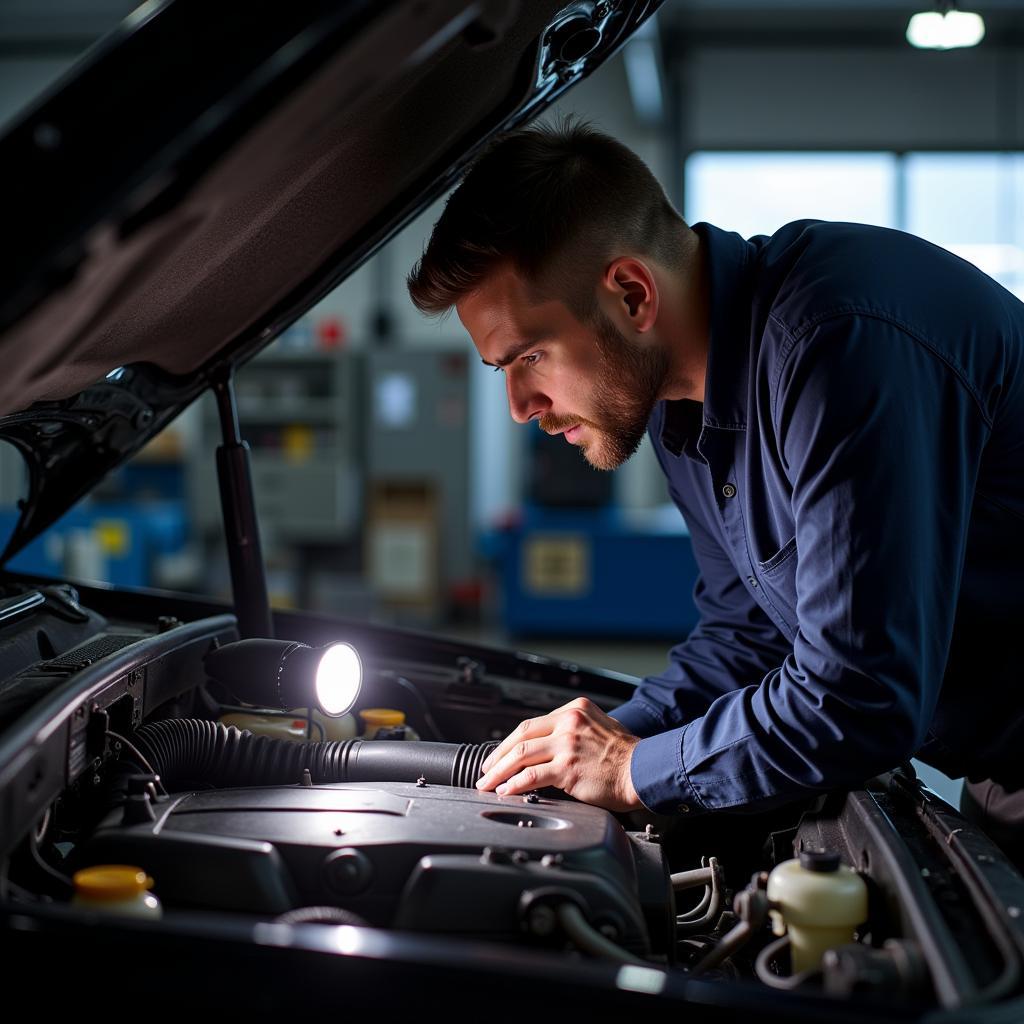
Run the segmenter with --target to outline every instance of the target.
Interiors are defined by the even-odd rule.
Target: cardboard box
[[[366,537],[366,564],[370,585],[381,598],[391,603],[436,608],[440,595],[439,500],[432,483],[419,481],[378,481],[370,485]]]

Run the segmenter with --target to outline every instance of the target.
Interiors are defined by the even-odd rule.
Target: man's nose
[[[550,400],[541,392],[527,384],[510,372],[506,372],[506,386],[510,415],[518,423],[527,423],[532,419],[542,415],[550,409]]]

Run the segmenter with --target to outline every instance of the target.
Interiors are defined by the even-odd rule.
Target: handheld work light
[[[362,684],[362,664],[354,647],[342,641],[319,648],[296,642],[255,638],[227,644],[209,653],[204,660],[204,666],[210,677],[221,683],[239,700],[256,705],[289,709],[317,706],[326,716],[339,717],[350,709],[357,699]]]

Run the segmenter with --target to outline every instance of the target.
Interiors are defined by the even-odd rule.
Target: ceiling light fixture
[[[939,2],[936,10],[914,14],[910,19],[906,32],[906,38],[912,45],[919,48],[944,50],[974,46],[981,42],[985,34],[985,24],[980,14],[958,10],[953,2]]]

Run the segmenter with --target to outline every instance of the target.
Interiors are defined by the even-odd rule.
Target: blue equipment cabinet
[[[696,624],[698,616],[691,597],[698,572],[688,534],[675,509],[671,521],[654,511],[644,518],[612,508],[570,510],[528,507],[521,524],[488,537],[488,546],[500,565],[504,626],[513,635],[599,635],[609,637],[652,637],[680,639]]]
[[[8,569],[42,576],[89,575],[99,581],[121,587],[141,587],[152,585],[151,562],[156,555],[178,551],[187,539],[188,525],[182,503],[178,501],[156,501],[144,503],[96,503],[87,501],[72,509],[7,563]],[[91,568],[84,571],[69,556],[71,548],[83,539],[88,540]],[[6,539],[12,531],[19,515],[17,508],[0,507],[0,534]]]

